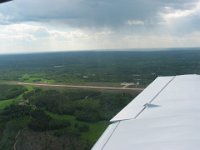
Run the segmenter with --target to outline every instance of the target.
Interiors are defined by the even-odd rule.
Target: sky
[[[0,53],[24,53],[50,51],[64,51],[89,50],[139,48],[159,48],[182,47],[200,47],[200,0],[13,0],[11,2],[0,4]]]

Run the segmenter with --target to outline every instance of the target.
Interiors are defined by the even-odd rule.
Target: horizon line
[[[199,49],[200,51],[200,47],[170,47],[166,48],[123,48],[125,49],[121,48],[119,48],[113,49],[115,48],[109,49],[94,49],[72,50],[61,50],[55,51],[57,50],[49,51],[41,51],[33,52],[35,51],[27,52],[21,52],[5,53],[0,53],[0,55],[20,55],[37,54],[54,53],[60,53],[75,52],[73,53],[80,52],[155,52],[174,51],[185,50],[183,51],[190,49],[195,50]]]

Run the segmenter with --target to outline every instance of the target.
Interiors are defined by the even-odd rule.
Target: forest
[[[200,73],[200,51],[197,49],[171,49],[167,51],[147,51],[143,52],[125,51],[112,51],[104,52],[106,51],[92,52],[71,52],[49,53],[14,55],[0,55],[0,80],[7,80],[29,82],[61,83],[85,84],[88,83],[101,83],[118,84],[122,82],[138,82],[142,85],[145,86],[154,80],[157,76],[161,76],[185,74],[196,74]]]
[[[7,104],[0,108],[0,149],[4,149],[8,150],[13,149],[13,144],[17,150],[26,150],[30,145],[33,149],[44,150],[55,149],[59,150],[76,149],[90,149],[105,129],[109,123],[109,121],[112,117],[132,100],[138,93],[111,92],[105,91],[79,90],[73,89],[57,90],[28,87],[18,87],[14,86],[0,85],[0,88],[7,87],[3,96],[7,98],[0,102],[2,106],[1,102],[7,102]],[[12,93],[17,93],[14,97],[10,97],[9,91],[16,91]],[[38,137],[45,140],[38,140]],[[20,88],[22,92],[18,92]],[[16,138],[17,133],[18,137]]]
[[[0,150],[55,150],[87,150],[91,148],[109,124],[109,120],[114,116],[140,93],[133,91],[94,90],[84,89],[55,88],[35,87],[26,85],[23,86],[8,84],[12,82],[44,83],[53,84],[90,85],[119,87],[123,83],[139,83],[138,86],[144,88],[158,76],[167,76],[185,74],[200,74],[200,51],[193,49],[173,49],[161,51],[145,51],[141,52],[125,51],[118,51],[68,52],[12,55],[0,55]]]

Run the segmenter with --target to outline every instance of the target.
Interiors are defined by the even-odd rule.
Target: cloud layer
[[[200,40],[198,37],[200,34],[200,0],[165,0],[115,0],[117,1],[109,0],[62,0],[56,1],[42,0],[14,0],[14,1],[0,5],[0,53],[12,52],[16,52],[60,50],[71,50],[120,48],[139,48],[143,47],[147,48],[158,47],[169,47],[200,46]]]

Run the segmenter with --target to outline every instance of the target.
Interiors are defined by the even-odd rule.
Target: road
[[[84,89],[90,89],[105,90],[111,90],[126,91],[143,91],[143,88],[131,88],[125,87],[127,88],[121,87],[116,87],[100,86],[90,86],[76,85],[60,84],[53,84],[39,83],[35,83],[19,82],[9,82],[9,84],[16,85],[22,85],[26,86],[24,85],[30,86],[45,87],[50,87],[65,88],[69,88]]]

